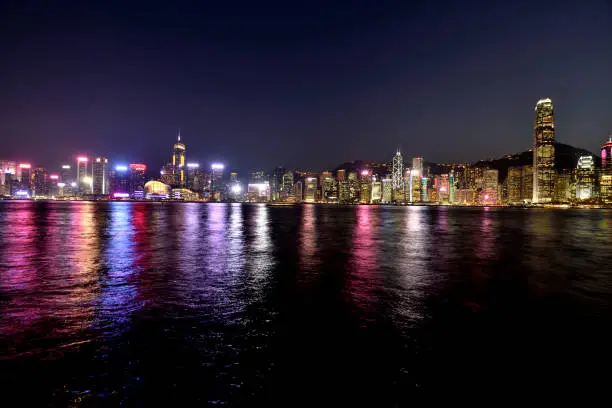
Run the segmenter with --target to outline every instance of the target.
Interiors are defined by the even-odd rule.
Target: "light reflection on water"
[[[0,361],[15,361],[15,366],[2,372],[2,378],[18,387],[29,372],[45,369],[54,375],[41,376],[37,383],[57,403],[72,402],[73,394],[137,404],[156,391],[219,402],[251,401],[288,385],[283,379],[302,375],[286,361],[302,364],[305,370],[333,368],[334,376],[375,383],[369,391],[393,398],[392,388],[426,387],[430,378],[427,366],[446,364],[439,359],[469,348],[475,359],[491,344],[512,340],[512,346],[529,356],[530,340],[580,326],[580,333],[598,333],[588,338],[606,339],[597,329],[611,322],[610,297],[612,290],[610,211],[563,211],[433,207],[331,207],[308,205],[286,208],[235,204],[59,203],[16,202],[0,204],[0,350]],[[377,356],[346,367],[340,365],[355,360],[354,353]],[[577,342],[556,338],[559,347]],[[163,373],[150,368],[157,362],[164,365]]]

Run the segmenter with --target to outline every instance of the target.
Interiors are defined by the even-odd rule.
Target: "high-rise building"
[[[81,194],[90,194],[92,193],[91,189],[92,181],[91,177],[88,173],[88,157],[84,156],[78,156],[77,159],[77,165],[76,180],[78,192]]]
[[[109,189],[110,193],[115,197],[126,198],[131,195],[132,187],[129,172],[128,166],[122,165],[116,165],[113,171],[109,171],[110,188]]]
[[[104,157],[96,157],[93,162],[93,171],[92,169],[93,177],[93,194],[100,195],[109,195],[108,165],[108,158]]]
[[[346,179],[346,170],[344,169],[339,169],[336,175],[337,181],[345,181]]]
[[[208,184],[206,174],[204,170],[200,167],[199,163],[186,163],[186,187],[194,192],[203,193]]]
[[[373,181],[371,185],[371,203],[376,204],[380,204],[382,200],[383,191],[382,190],[382,182],[378,181]]]
[[[435,201],[442,203],[448,203],[450,198],[450,187],[449,174],[438,175],[434,176],[434,180],[433,187],[435,195]]]
[[[544,203],[552,201],[554,192],[555,137],[554,124],[554,114],[553,105],[551,99],[547,98],[538,100],[535,109],[534,134],[533,159],[533,203]]]
[[[273,170],[270,176],[270,181],[271,197],[272,201],[281,201],[281,190],[283,175],[285,174],[285,170],[283,166],[276,166]]]
[[[172,173],[174,176],[174,185],[182,187],[184,186],[186,181],[185,174],[185,160],[186,146],[181,140],[180,129],[177,138],[177,142],[173,145],[172,164]]]
[[[390,203],[393,201],[393,185],[392,178],[385,178],[383,179],[382,180],[382,197],[381,202],[385,204]]]
[[[59,192],[59,188],[62,183],[60,181],[60,175],[56,173],[54,174],[49,174],[47,178],[46,189],[46,196],[54,198],[60,195]]]
[[[323,202],[329,203],[330,202],[338,202],[338,193],[336,184],[334,179],[332,173],[328,171],[323,171],[320,176],[321,194]]]
[[[371,170],[365,169],[360,172],[359,187],[359,203],[365,204],[369,204],[371,200],[372,179],[372,175]]]
[[[302,202],[303,200],[303,184],[302,180],[298,180],[294,185],[294,194],[297,202]]]
[[[576,199],[580,201],[593,199],[597,197],[595,164],[593,156],[581,156],[578,160],[576,171]]]
[[[223,174],[225,166],[221,163],[212,163],[211,166],[210,180],[210,184],[211,198],[215,200],[219,200],[221,199],[220,195],[224,192],[221,183],[222,178],[223,180]],[[270,199],[269,193],[267,198]]]
[[[497,169],[485,169],[484,172],[483,186],[481,196],[481,204],[496,204],[498,201],[499,179],[499,173]]]
[[[19,186],[19,190],[26,192],[28,196],[32,196],[32,180],[31,165],[26,163],[19,164],[20,175]]]
[[[602,168],[603,169],[608,169],[612,168],[612,136],[610,136],[606,142],[605,142],[601,148]]]
[[[290,200],[290,198],[294,197],[294,179],[292,171],[287,171],[282,175],[281,194],[281,199],[285,201]]]
[[[514,166],[508,168],[508,172],[506,180],[507,188],[507,196],[506,203],[513,204],[522,203],[522,180],[521,176],[522,172],[522,166]],[[533,195],[533,191],[531,191],[531,195]]]
[[[144,198],[144,186],[146,183],[146,179],[145,175],[147,167],[146,164],[140,163],[129,163],[130,187],[129,191],[130,195],[134,198]]]
[[[410,170],[409,175],[409,181],[408,198],[410,202],[416,202],[421,201],[421,187],[422,173],[422,169],[412,167]]]
[[[74,181],[74,176],[72,170],[72,166],[68,164],[65,164],[61,166],[60,177],[60,181],[69,184]]]
[[[607,141],[604,144],[601,149],[602,166],[600,176],[600,197],[603,202],[608,203],[612,203],[612,136],[611,135]]]
[[[412,160],[412,168],[418,170],[422,175],[424,170],[423,165],[423,158],[421,157],[414,157]]]
[[[46,168],[36,168],[33,173],[33,196],[38,197],[46,197],[48,194],[48,174]]]
[[[17,172],[17,164],[15,161],[5,160],[0,160],[0,186],[8,184],[6,174],[16,176]],[[8,193],[5,194],[8,195]]]
[[[348,190],[348,194],[346,194],[346,203],[354,204],[358,203],[360,194],[359,183],[358,177],[356,172],[349,172],[347,176]]]
[[[392,182],[394,190],[398,190],[403,189],[404,185],[403,173],[404,169],[403,164],[403,157],[399,149],[398,150],[393,158],[392,165]]]
[[[574,185],[573,180],[573,172],[569,170],[561,170],[556,172],[555,179],[554,194],[553,198],[555,202],[562,203],[568,203],[572,200],[573,196]]]
[[[281,201],[281,188],[283,176],[285,174],[285,170],[282,166],[278,166],[271,172],[270,179],[270,183],[271,197],[272,201]]]
[[[316,195],[318,186],[317,179],[316,177],[306,177],[305,181],[304,202],[311,203],[317,202],[316,201]]]

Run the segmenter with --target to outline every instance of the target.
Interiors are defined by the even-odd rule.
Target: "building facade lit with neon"
[[[601,149],[602,166],[600,178],[600,196],[601,200],[605,203],[612,203],[612,137],[611,135],[603,145]]]

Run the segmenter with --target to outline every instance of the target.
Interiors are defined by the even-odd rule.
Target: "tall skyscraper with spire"
[[[393,158],[392,167],[392,188],[394,194],[397,198],[400,191],[403,191],[404,184],[403,175],[403,157],[399,149],[397,149],[396,153]]]
[[[185,176],[185,154],[186,148],[185,144],[181,142],[180,128],[178,132],[177,142],[173,145],[172,166],[173,172],[174,174],[175,184],[182,187],[184,186],[186,181]]]
[[[554,114],[553,105],[550,98],[545,98],[538,101],[535,108],[534,133],[533,160],[533,203],[544,203],[551,202],[554,194],[555,165],[555,145]]]

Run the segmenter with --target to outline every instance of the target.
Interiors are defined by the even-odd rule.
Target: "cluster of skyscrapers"
[[[159,176],[147,177],[147,165],[142,163],[118,163],[110,167],[108,157],[80,155],[71,163],[62,164],[57,172],[50,172],[43,168],[8,160],[0,160],[0,196],[7,198],[106,199],[134,199],[230,201],[289,203],[393,204],[427,203],[467,205],[513,205],[559,203],[612,204],[612,138],[605,142],[601,151],[601,167],[597,166],[594,156],[579,156],[574,169],[556,169],[555,164],[555,136],[553,102],[549,98],[538,100],[535,109],[533,155],[533,163],[508,167],[505,172],[486,164],[427,164],[422,157],[414,157],[406,164],[401,152],[397,151],[390,162],[355,161],[342,166],[333,171],[313,172],[292,171],[279,166],[269,172],[254,170],[243,183],[235,172],[226,173],[222,162],[206,165],[186,160],[187,145],[181,140],[180,131],[173,146],[170,161],[161,167]]]

